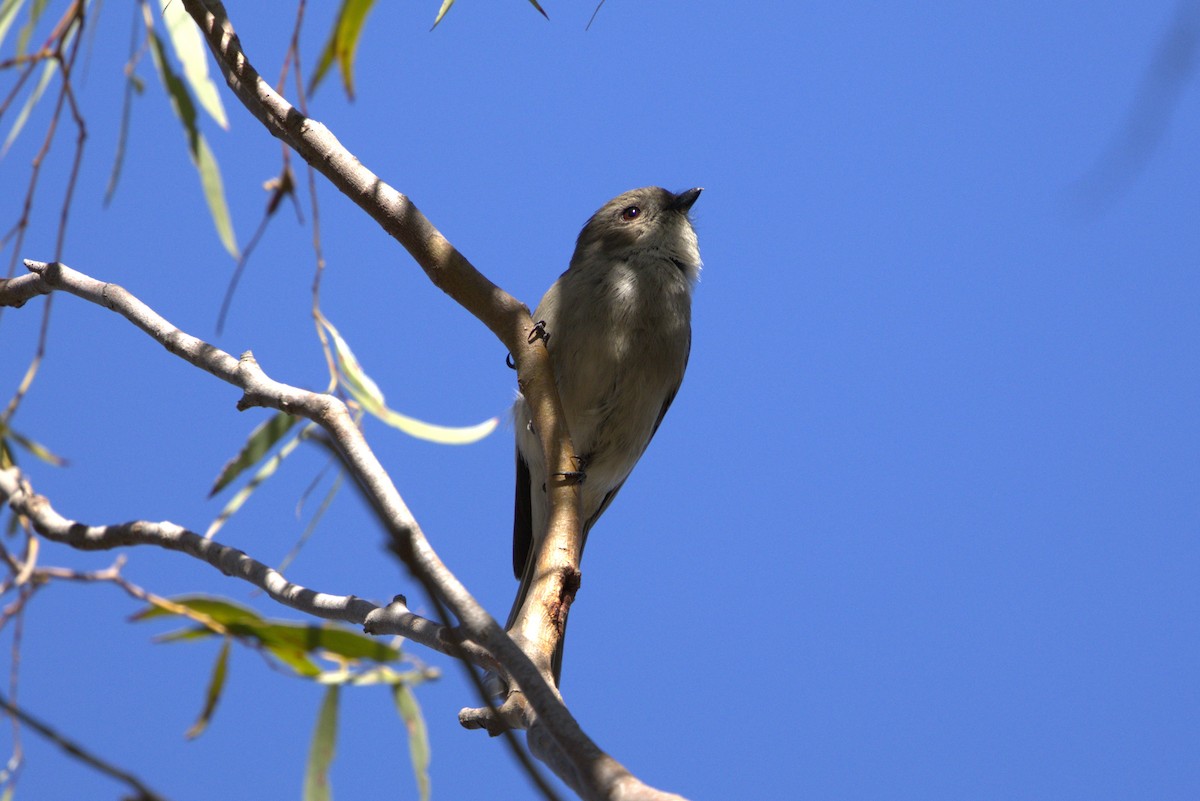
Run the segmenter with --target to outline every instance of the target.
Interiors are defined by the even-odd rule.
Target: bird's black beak
[[[700,187],[689,189],[674,195],[669,207],[674,210],[686,213],[691,208],[698,198],[703,190]]]

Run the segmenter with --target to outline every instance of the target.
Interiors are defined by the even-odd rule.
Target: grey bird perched
[[[532,318],[543,323],[566,423],[580,464],[584,539],[625,482],[659,426],[682,381],[690,352],[691,293],[702,266],[696,237],[688,213],[702,191],[697,187],[676,194],[656,186],[629,191],[604,204],[581,230],[570,265],[543,297]],[[513,556],[515,574],[522,582],[506,627],[514,624],[531,584],[538,542],[544,537],[548,508],[544,459],[524,397],[519,397],[514,410],[517,452]],[[561,674],[562,640],[551,663],[556,684]]]

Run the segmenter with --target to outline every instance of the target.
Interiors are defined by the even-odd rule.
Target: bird
[[[692,296],[702,265],[690,211],[703,189],[695,188],[675,193],[659,187],[646,187],[625,192],[603,205],[582,228],[568,267],[544,295],[532,316],[545,339],[566,424],[577,456],[577,480],[581,480],[583,541],[616,496],[653,437],[678,392],[690,356]],[[548,515],[547,474],[530,407],[519,393],[513,411],[516,443],[516,484],[513,538],[513,570],[521,583],[505,628],[513,629],[533,580],[534,565]],[[561,637],[550,664],[556,687],[561,681],[562,643]]]

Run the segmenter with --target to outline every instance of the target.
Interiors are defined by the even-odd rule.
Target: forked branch
[[[25,261],[37,280],[0,284],[0,305],[18,305],[34,295],[61,290],[117,312],[179,357],[242,390],[238,408],[269,407],[311,420],[326,429],[341,455],[344,466],[362,488],[395,541],[404,543],[406,561],[447,605],[462,624],[454,635],[473,661],[497,665],[519,685],[529,704],[520,721],[528,726],[531,749],[584,799],[679,799],[644,785],[587,737],[540,672],[439,559],[341,400],[331,395],[302,390],[270,379],[248,351],[240,359],[175,327],[125,289],[95,279],[62,265]],[[59,516],[44,498],[36,496],[15,469],[0,472],[0,491],[17,512],[30,518],[45,536],[86,550],[148,543],[193,554],[228,573],[257,584],[283,602],[322,617],[360,621],[376,632],[373,623],[408,621],[411,635],[433,646],[448,632],[430,633],[430,624],[392,607],[385,611],[352,596],[327,596],[298,586],[241,552],[203,538],[174,524],[141,522],[105,527],[88,527]]]
[[[229,87],[252,115],[369,215],[410,253],[432,282],[485,324],[499,339],[514,358],[521,390],[528,403],[550,475],[573,472],[574,456],[543,339],[528,336],[534,327],[527,307],[484,277],[433,225],[409,199],[363,165],[323,124],[303,114],[261,77],[245,53],[222,4],[214,0],[183,0],[186,9],[199,27]],[[540,546],[554,569],[541,572],[530,591],[533,601],[530,607],[542,618],[533,625],[546,636],[529,640],[532,655],[548,677],[550,658],[561,635],[554,611],[573,600],[576,584],[562,579],[578,573],[579,567],[556,555],[579,553],[580,532],[579,485],[565,481],[548,483],[549,521]],[[452,600],[446,599],[465,625]],[[530,689],[517,679],[527,697]],[[480,714],[469,718],[480,723]]]

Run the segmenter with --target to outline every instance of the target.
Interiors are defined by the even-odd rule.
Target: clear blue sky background
[[[328,82],[311,108],[364,163],[414,200],[480,270],[531,305],[566,265],[579,227],[605,199],[633,186],[706,187],[694,211],[706,267],[696,295],[693,355],[682,391],[646,457],[591,538],[567,650],[564,693],[586,731],[646,781],[697,799],[1194,799],[1200,797],[1200,362],[1200,77],[1192,71],[1162,115],[1163,86],[1147,79],[1180,3],[607,3],[589,32],[590,3],[545,2],[549,23],[520,0],[460,4],[432,34],[433,1],[376,7],[360,49],[356,104]],[[236,652],[229,687],[210,731],[191,744],[182,737],[200,707],[215,644],[151,645],[156,626],[125,622],[137,606],[113,587],[52,586],[29,606],[19,698],[30,709],[176,800],[297,797],[320,688],[273,672],[252,652]],[[327,379],[309,319],[310,232],[285,208],[253,258],[223,337],[213,326],[232,266],[213,233],[180,132],[147,61],[123,180],[112,208],[100,209],[117,130],[130,10],[109,1],[100,17],[81,92],[90,136],[63,260],[77,269],[128,288],[179,326],[234,353],[251,348],[273,378],[320,389]],[[119,318],[71,297],[56,300],[48,360],[14,423],[72,461],[63,471],[25,460],[33,482],[64,514],[92,523],[164,518],[202,531],[223,502],[204,499],[211,479],[265,412],[236,412],[237,391],[175,359]],[[465,425],[505,412],[516,382],[494,337],[430,284],[405,253],[344,198],[321,186],[326,309],[398,410],[440,423]],[[443,559],[501,620],[510,602],[511,431],[464,449],[421,444],[371,421],[366,432]],[[532,798],[533,792],[500,743],[457,727],[456,711],[475,702],[453,663],[418,650],[445,678],[418,691],[432,735],[434,798]],[[345,492],[288,575],[319,590],[383,599],[402,591],[429,610],[353,494]],[[382,689],[347,693],[333,788],[338,799],[415,798],[403,729]],[[241,243],[254,231],[279,146],[225,93],[233,131],[206,129],[224,173]],[[220,535],[268,563],[279,561],[303,528],[292,507],[326,460],[308,448]],[[115,798],[119,788],[28,735],[20,799]],[[206,589],[289,615],[187,556],[131,551],[127,577],[163,595]],[[275,4],[231,3],[231,13],[254,63],[276,76],[292,22]],[[0,385],[12,391],[32,352],[41,301],[0,319]],[[49,258],[70,139],[56,148],[22,257]],[[0,166],[0,229],[15,221],[46,108]],[[323,2],[311,7],[304,59],[311,70],[332,13]],[[105,567],[113,558],[46,546],[42,563]],[[1146,151],[1122,143],[1142,123],[1161,134]]]

